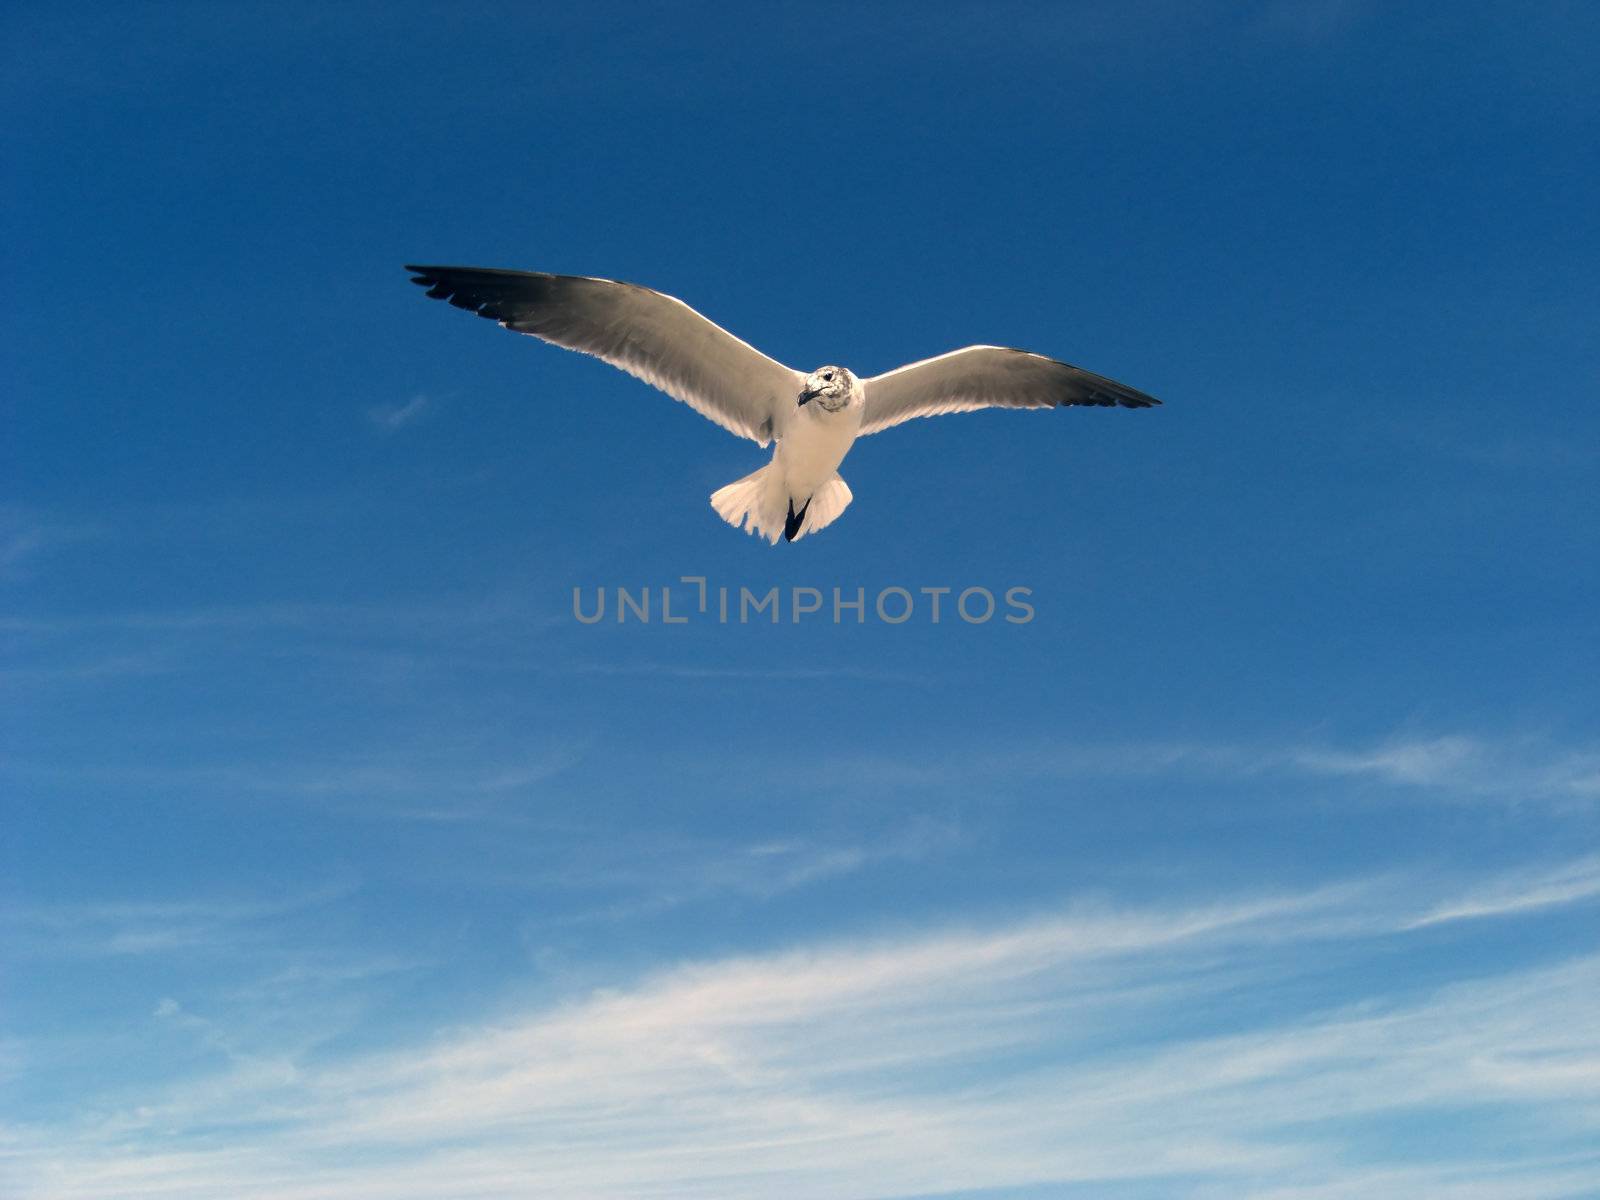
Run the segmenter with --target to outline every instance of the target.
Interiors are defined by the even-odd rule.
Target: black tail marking
[[[794,509],[792,497],[788,505],[788,514],[786,518],[784,534],[786,540],[792,542],[796,537],[803,522],[811,501],[809,497],[798,513]]]

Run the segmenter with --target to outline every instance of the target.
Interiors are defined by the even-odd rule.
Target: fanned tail
[[[710,498],[711,505],[726,522],[775,543],[784,532],[788,500],[772,463],[714,492]]]
[[[772,463],[759,470],[716,491],[710,498],[711,505],[723,519],[736,528],[743,528],[774,543],[782,537],[792,541],[824,528],[838,518],[854,498],[850,489],[837,472],[807,499],[791,497]]]
[[[797,527],[791,534],[785,532],[791,541],[823,529],[839,517],[852,501],[853,495],[847,483],[836,473],[813,494],[795,523]]]

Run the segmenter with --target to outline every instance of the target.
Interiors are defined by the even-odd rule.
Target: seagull
[[[776,449],[769,464],[711,494],[710,504],[724,521],[776,544],[780,536],[791,542],[829,526],[854,499],[837,469],[857,439],[915,418],[994,407],[1023,409],[1068,406],[1148,408],[1161,402],[1120,383],[1057,360],[1017,349],[976,344],[863,380],[841,365],[823,365],[807,375],[769,358],[672,296],[638,285],[605,279],[501,269],[413,265],[405,267],[427,295],[499,323],[502,327],[601,359],[665,392],[736,435]]]

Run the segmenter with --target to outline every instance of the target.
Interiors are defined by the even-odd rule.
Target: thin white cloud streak
[[[0,927],[12,955],[111,957],[197,951],[208,947],[237,951],[260,940],[255,931],[281,919],[325,907],[350,895],[354,889],[346,884],[319,888],[271,901],[215,899],[204,901],[121,901],[12,905],[0,914]]]
[[[1434,738],[1395,739],[1366,749],[1350,751],[1315,748],[1296,750],[1288,756],[1288,764],[1313,774],[1365,778],[1392,786],[1424,789],[1471,798],[1583,801],[1600,798],[1600,750],[1590,747],[1560,750],[1536,741],[1492,741],[1453,734]]]
[[[1364,979],[1389,989],[1331,1010],[1306,1009],[1294,984],[1330,948],[1429,936],[1415,915],[1442,910],[1427,897],[1396,895],[1388,883],[1209,906],[1138,912],[1080,911],[993,927],[825,945],[676,967],[635,983],[367,1057],[202,1078],[99,1120],[13,1136],[14,1165],[37,1200],[220,1196],[281,1199],[553,1196],[592,1198],[882,1197],[1062,1181],[1143,1181],[1159,1196],[1461,1195],[1493,1200],[1600,1189],[1600,1159],[1572,1157],[1600,1125],[1600,956],[1420,989],[1384,972]],[[1383,1128],[1394,1119],[1452,1121],[1464,1110],[1512,1115],[1516,1154],[1419,1152],[1385,1162]]]
[[[165,649],[79,657],[71,660],[0,667],[0,688],[28,688],[58,684],[72,685],[162,674],[177,670],[177,657]]]
[[[1347,1200],[1351,1197],[1445,1200],[1586,1200],[1593,1196],[1596,1168],[1593,1155],[1576,1155],[1507,1162],[1487,1161],[1395,1169],[1354,1171],[1333,1182],[1201,1192],[1196,1200]]]
[[[1515,915],[1540,909],[1577,904],[1600,896],[1600,856],[1592,856],[1541,871],[1524,873],[1502,879],[1432,909],[1407,923],[1403,928],[1412,929],[1448,922]]]
[[[1432,737],[1398,737],[1364,745],[1346,746],[1287,741],[1274,745],[1221,742],[1145,741],[1088,745],[1020,744],[906,758],[893,755],[857,755],[810,763],[781,763],[783,777],[803,784],[896,789],[1002,781],[1180,779],[1255,782],[1317,779],[1361,781],[1390,790],[1447,799],[1584,804],[1600,798],[1600,748],[1589,743],[1562,747],[1540,738],[1493,740],[1454,733]],[[770,760],[750,768],[775,770]]]
[[[222,605],[166,610],[56,614],[7,614],[0,619],[0,689],[24,694],[49,688],[49,694],[104,685],[159,673],[174,676],[215,675],[223,661],[243,661],[271,671],[294,656],[312,662],[320,675],[367,683],[377,674],[397,679],[472,671],[567,675],[573,669],[551,659],[544,637],[563,618],[530,607],[522,598],[466,598],[417,603],[294,603]]]
[[[64,545],[94,537],[99,531],[93,526],[63,522],[18,505],[0,505],[0,582],[18,582],[35,576],[38,561]]]
[[[556,928],[656,915],[683,906],[733,898],[762,901],[848,875],[896,863],[919,863],[959,848],[963,836],[958,826],[924,817],[877,836],[834,841],[804,837],[745,844],[728,840],[671,838],[648,834],[632,837],[612,836],[601,854],[589,842],[563,866],[552,869],[546,862],[519,871],[514,878],[487,877],[475,871],[474,882],[526,890],[558,888],[571,894],[622,893],[619,899],[528,922],[530,934]]]
[[[402,404],[388,404],[372,406],[367,411],[367,419],[383,433],[392,434],[420,419],[430,407],[430,399],[425,395],[417,394]]]
[[[409,751],[358,759],[280,763],[150,766],[142,764],[94,764],[42,765],[0,759],[0,772],[19,778],[49,782],[89,783],[105,787],[274,796],[368,804],[372,816],[438,821],[468,821],[486,816],[485,806],[537,789],[580,763],[591,746],[589,739],[575,739],[493,763],[464,765],[441,752],[425,759]]]

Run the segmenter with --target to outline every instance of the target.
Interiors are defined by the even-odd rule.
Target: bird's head
[[[800,408],[814,401],[823,409],[830,412],[837,412],[847,407],[860,392],[860,381],[848,370],[839,366],[828,365],[819,368],[807,376],[798,398]]]

